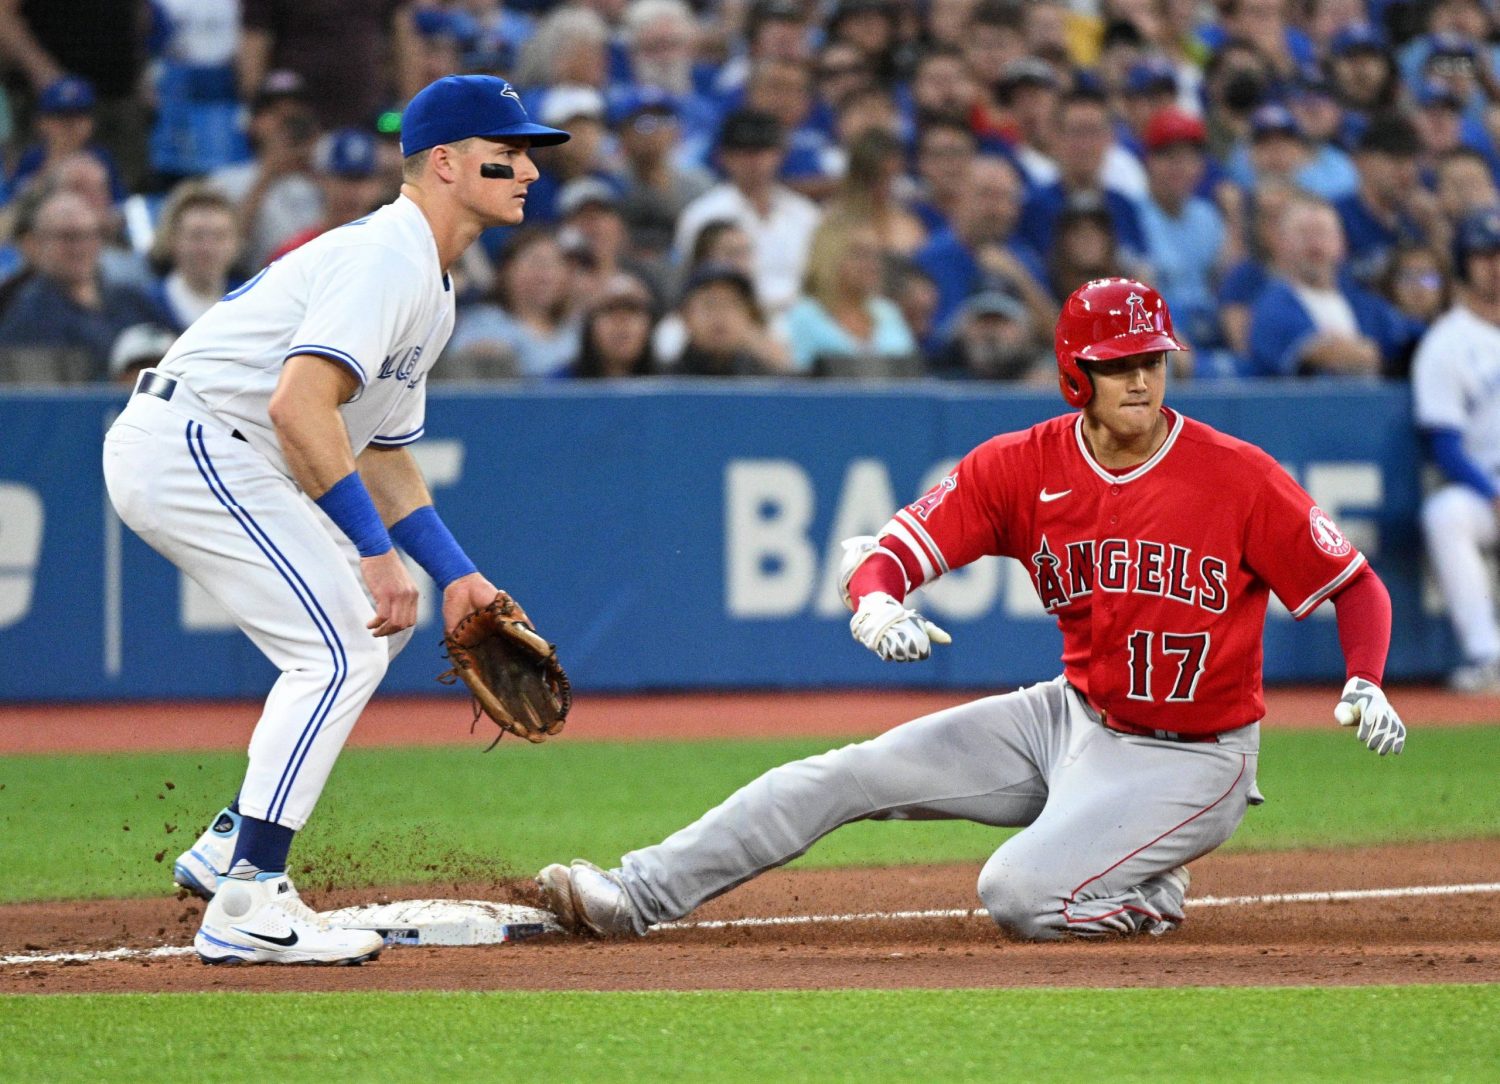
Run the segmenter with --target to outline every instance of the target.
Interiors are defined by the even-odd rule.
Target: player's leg
[[[630,896],[639,933],[646,925],[682,917],[705,901],[804,853],[814,842],[841,825],[862,819],[965,818],[1002,827],[1030,823],[1046,801],[1045,763],[1061,755],[1062,684],[1051,682],[969,703],[903,724],[880,736],[770,770],[661,843],[625,854],[616,877]]]
[[[1447,485],[1433,493],[1423,504],[1422,519],[1427,549],[1459,644],[1467,664],[1454,674],[1455,685],[1483,687],[1486,670],[1495,671],[1500,660],[1500,626],[1497,621],[1489,568],[1483,552],[1494,547],[1499,536],[1494,508],[1480,494],[1463,485]]]
[[[981,899],[999,926],[1027,939],[1043,939],[1169,929],[1181,921],[1184,885],[1172,871],[1221,845],[1240,824],[1252,794],[1257,760],[1258,727],[1253,725],[1222,736],[1219,743],[1184,744],[1123,735],[1105,729],[1079,705],[1069,722],[1074,734],[1067,756],[1058,762],[1049,778],[1050,793],[1044,809],[1031,825],[1001,846],[982,869],[978,886]]]
[[[148,401],[146,428],[126,433],[106,451],[106,472],[112,498],[124,521],[213,596],[281,672],[266,701],[250,744],[248,772],[238,800],[239,813],[295,830],[305,824],[347,735],[386,670],[389,649],[363,626],[373,613],[362,587],[333,540],[308,511],[297,489],[245,443],[165,410],[154,410]],[[136,398],[123,422],[136,418]]]

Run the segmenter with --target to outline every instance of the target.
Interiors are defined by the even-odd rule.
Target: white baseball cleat
[[[225,878],[205,911],[203,923],[193,942],[200,958],[205,964],[301,964],[356,965],[376,957],[385,945],[381,935],[372,931],[334,928],[302,901],[285,873],[261,873],[255,880]]]
[[[240,815],[225,807],[215,818],[211,825],[190,848],[176,859],[173,869],[173,879],[175,884],[206,900],[211,900],[230,867],[241,824]]]
[[[604,937],[644,934],[645,927],[618,876],[583,859],[575,859],[570,867],[555,863],[542,869],[535,879],[543,892],[547,906],[557,917],[559,924],[570,933],[590,933]]]

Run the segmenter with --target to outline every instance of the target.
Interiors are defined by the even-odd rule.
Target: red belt
[[[1108,729],[1125,734],[1147,737],[1165,741],[1183,743],[1218,743],[1217,734],[1192,734],[1149,728],[1129,723],[1112,716],[1105,712],[1100,712],[1101,723]]]

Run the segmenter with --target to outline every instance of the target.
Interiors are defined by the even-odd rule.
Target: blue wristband
[[[418,508],[392,526],[389,532],[394,541],[428,573],[441,590],[456,580],[477,571],[476,566],[463,550],[431,505]]]
[[[381,521],[373,502],[358,473],[354,471],[337,482],[314,501],[353,542],[361,557],[374,557],[392,549],[392,540]]]

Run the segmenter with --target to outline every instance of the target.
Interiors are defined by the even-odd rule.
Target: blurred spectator
[[[679,265],[676,278],[681,288],[667,292],[669,296],[680,295],[686,284],[701,267],[714,265],[732,268],[754,281],[757,257],[755,244],[750,235],[738,222],[730,219],[716,219],[708,222],[700,229],[686,260]],[[652,341],[658,360],[664,364],[675,362],[686,344],[686,329],[677,310],[665,314],[658,324]]]
[[[561,228],[556,237],[566,253],[586,270],[586,274],[575,274],[575,296],[587,300],[602,283],[626,271],[642,278],[661,291],[668,283],[664,262],[644,260],[630,248],[628,230],[620,211],[619,196],[612,186],[596,178],[586,177],[574,180],[560,193]]]
[[[1100,278],[1122,276],[1125,271],[1109,209],[1096,192],[1081,191],[1071,196],[1056,222],[1055,243],[1049,257],[1049,283],[1054,297],[1065,297],[1085,282]]]
[[[993,277],[1005,277],[1012,291],[1025,298],[1043,291],[1046,275],[1042,258],[1016,234],[1023,188],[1016,166],[1004,159],[986,155],[976,157],[968,166],[961,195],[955,207],[951,227],[935,234],[911,257],[937,284],[939,300],[935,321],[941,335],[963,301]],[[1050,302],[1042,301],[1042,308],[1050,307]]]
[[[1235,147],[1229,156],[1227,170],[1232,178],[1246,190],[1253,191],[1267,181],[1282,181],[1302,187],[1299,179],[1313,163],[1313,153],[1295,116],[1283,105],[1272,103],[1260,107],[1252,114],[1248,141]]]
[[[1072,12],[1069,4],[1063,0],[1029,0],[1020,6],[1026,51],[1062,68],[1072,65],[1083,67],[1092,66],[1097,60],[1094,35],[1090,32],[1091,24],[1087,17],[1081,18]]]
[[[1483,154],[1471,148],[1461,147],[1442,154],[1438,157],[1435,169],[1435,194],[1447,225],[1446,233],[1451,235],[1453,227],[1470,212],[1481,208],[1500,204],[1500,193],[1488,163]]]
[[[655,307],[651,292],[642,279],[622,271],[606,278],[584,316],[580,332],[580,346],[578,355],[566,374],[578,378],[599,378],[641,376],[653,373],[657,368],[651,345]]]
[[[891,86],[899,76],[897,42],[897,17],[893,0],[836,0],[825,26],[828,40],[846,42],[858,50],[878,82]]]
[[[477,31],[463,58],[463,70],[477,72],[514,72],[520,52],[535,31],[535,21],[529,14],[515,9],[522,5],[507,4],[501,0],[458,0],[458,7],[476,23]]]
[[[150,164],[158,182],[165,183],[203,174],[248,157],[249,149],[239,122],[240,104],[236,82],[235,61],[239,46],[239,0],[153,0],[151,9],[157,23],[150,76],[156,116],[150,139]]]
[[[608,58],[609,26],[597,12],[575,6],[562,6],[545,16],[522,51],[513,82],[522,92],[529,109],[534,105],[533,98],[536,93],[557,85],[587,86],[603,92],[608,80]]]
[[[1358,184],[1358,173],[1350,156],[1340,144],[1343,135],[1343,112],[1333,94],[1332,84],[1315,70],[1300,77],[1288,100],[1288,105],[1312,156],[1297,173],[1298,184],[1305,190],[1326,199],[1336,200],[1354,192]]]
[[[676,160],[681,131],[673,99],[658,93],[643,92],[623,103],[614,125],[623,159],[620,211],[630,231],[631,245],[648,258],[661,258],[670,252],[676,221],[687,205],[713,187],[714,180],[706,170],[683,166]]]
[[[911,99],[918,133],[924,125],[938,121],[969,126],[981,101],[981,89],[970,71],[962,49],[956,45],[931,45],[918,56],[911,84]]]
[[[1282,214],[1280,227],[1286,262],[1252,306],[1249,331],[1249,373],[1259,376],[1312,375],[1374,376],[1403,348],[1407,324],[1387,302],[1354,283],[1341,283],[1338,270],[1346,252],[1339,217],[1331,206],[1312,197],[1300,197]]]
[[[249,135],[254,154],[251,160],[215,171],[210,180],[236,202],[246,241],[247,262],[257,267],[263,265],[284,239],[321,222],[323,213],[322,194],[313,175],[313,157],[318,141],[318,124],[308,102],[306,84],[298,74],[288,71],[276,71],[269,74],[251,104]]]
[[[539,120],[544,125],[568,131],[571,137],[567,142],[540,150],[537,155],[542,175],[528,187],[526,213],[528,225],[539,226],[555,223],[560,216],[558,196],[562,188],[575,179],[589,177],[604,179],[619,187],[607,151],[604,95],[592,87],[583,85],[560,85],[549,88],[542,99]],[[491,230],[484,237],[485,248],[495,257],[507,234],[505,230]]]
[[[1411,338],[1386,367],[1386,375],[1404,380],[1409,376],[1413,354],[1421,335],[1448,307],[1451,301],[1452,288],[1447,261],[1430,247],[1402,246],[1394,252],[1381,287],[1381,294],[1392,303],[1409,324]]]
[[[408,36],[410,61],[413,71],[403,81],[403,86],[422,87],[437,79],[462,71],[464,67],[463,57],[480,33],[478,23],[462,10],[418,5],[410,9],[408,14],[411,32]]]
[[[568,308],[571,296],[570,268],[558,241],[543,231],[531,227],[513,233],[497,272],[491,300],[460,310],[453,335],[437,370],[447,379],[554,376],[561,373],[578,353],[578,327]]]
[[[787,314],[787,338],[791,347],[793,366],[799,372],[839,376],[881,376],[914,375],[921,369],[916,342],[895,303],[882,294],[885,267],[880,235],[868,221],[848,214],[825,216],[813,238],[804,297]]]
[[[701,226],[714,219],[728,219],[739,223],[756,242],[755,295],[772,315],[783,312],[798,298],[810,243],[820,215],[819,207],[776,180],[784,151],[784,132],[778,120],[767,114],[739,110],[727,118],[719,134],[718,161],[728,179],[686,206],[678,222],[675,247],[679,260],[691,249]]]
[[[780,179],[795,190],[816,199],[826,195],[836,182],[837,155],[829,153],[835,148],[826,117],[817,115],[811,74],[806,65],[794,61],[768,58],[758,62],[748,78],[743,101],[745,108],[775,116],[787,134],[787,152],[780,171]]]
[[[977,0],[929,0],[926,6],[925,17],[926,35],[929,41],[939,45],[963,47],[972,26],[972,18],[978,6]]]
[[[411,19],[412,5],[406,0],[241,0],[242,29],[237,63],[241,98],[249,100],[259,93],[271,71],[285,70],[297,73],[306,84],[308,105],[323,128],[367,125],[394,96],[408,97],[420,87],[412,84],[419,69]]]
[[[756,0],[749,7],[743,31],[744,50],[727,59],[712,79],[712,92],[723,100],[729,100],[744,87],[753,68],[763,60],[773,59],[791,62],[811,68],[811,36],[809,30],[809,12],[801,0]]]
[[[875,231],[883,253],[904,257],[926,242],[927,232],[920,219],[907,208],[897,192],[897,186],[904,181],[905,156],[900,141],[889,132],[874,127],[855,137],[849,149],[849,160],[844,177],[825,209],[827,215],[838,214],[857,218],[871,225]]]
[[[937,285],[925,270],[909,259],[899,262],[891,271],[892,282],[890,293],[925,357],[931,357],[940,349],[942,342],[935,319],[939,301]]]
[[[38,101],[58,92],[59,80],[72,76],[86,80],[97,101],[91,104],[100,137],[120,171],[126,190],[134,188],[145,176],[146,113],[139,94],[142,73],[145,5],[117,0],[0,0],[0,59],[24,74]]]
[[[900,109],[895,96],[891,91],[879,86],[867,84],[853,89],[836,103],[834,126],[839,145],[830,153],[833,164],[831,168],[836,175],[841,175],[847,165],[848,151],[854,141],[867,131],[880,130],[895,136],[905,144],[905,129]]]
[[[1492,571],[1488,561],[1500,539],[1500,445],[1494,440],[1495,390],[1500,384],[1500,207],[1481,209],[1461,221],[1455,240],[1455,268],[1460,284],[1457,302],[1432,327],[1419,346],[1411,369],[1415,419],[1444,483],[1425,498],[1421,516],[1426,546],[1463,660],[1449,675],[1449,687],[1466,693],[1500,693],[1500,622],[1497,618]]]
[[[1054,358],[1038,344],[1026,305],[1012,295],[996,290],[985,290],[967,299],[955,318],[950,341],[933,362],[933,375],[949,379],[975,379],[1035,384],[1050,383],[1055,373]]]
[[[39,199],[30,222],[18,223],[22,248],[33,271],[12,296],[0,320],[0,341],[8,348],[30,348],[50,354],[50,379],[62,381],[95,380],[105,377],[110,350],[118,334],[131,324],[162,322],[162,315],[147,294],[134,288],[105,282],[99,271],[103,224],[95,210],[76,193],[59,190]]]
[[[609,88],[610,99],[642,89],[652,89],[672,95],[676,101],[683,134],[684,147],[694,161],[705,161],[712,147],[713,135],[719,113],[711,99],[698,92],[694,77],[694,59],[698,35],[698,24],[692,10],[684,0],[631,0],[621,19],[621,34],[627,57],[628,77]]]
[[[1288,81],[1300,68],[1316,63],[1317,57],[1312,42],[1302,30],[1290,24],[1287,0],[1221,0],[1217,5],[1220,17],[1219,22],[1206,24],[1200,32],[1211,49],[1218,49],[1226,39],[1240,39],[1250,42],[1268,60],[1277,76]]]
[[[1228,251],[1225,220],[1213,202],[1195,194],[1205,174],[1206,130],[1201,120],[1171,107],[1156,114],[1143,131],[1150,191],[1139,207],[1146,244],[1146,260],[1153,270],[1153,281],[1173,313],[1174,325],[1197,352],[1218,346],[1222,341],[1213,286]]]
[[[1217,294],[1219,319],[1226,343],[1235,359],[1242,359],[1248,354],[1250,313],[1252,305],[1271,280],[1276,268],[1285,263],[1281,255],[1283,235],[1280,226],[1281,216],[1297,197],[1298,191],[1292,183],[1284,181],[1268,181],[1257,189],[1251,202],[1248,223],[1248,253],[1226,272]],[[1235,375],[1237,365],[1211,375]]]
[[[968,169],[977,152],[976,138],[966,126],[949,122],[935,121],[922,124],[918,129],[916,152],[916,173],[920,186],[920,197],[910,208],[930,235],[950,225],[953,212],[961,195]]]
[[[862,52],[846,41],[827,41],[818,52],[815,68],[815,87],[819,101],[823,106],[831,108],[858,88],[874,84],[874,73]]]
[[[1130,66],[1118,91],[1117,110],[1132,138],[1139,143],[1149,120],[1165,109],[1177,109],[1177,74],[1171,63],[1161,57],[1149,56]]]
[[[98,158],[86,152],[76,152],[55,163],[46,174],[32,182],[42,188],[74,192],[89,204],[101,224],[101,237],[104,243],[100,256],[100,270],[106,282],[148,291],[155,281],[146,262],[132,247],[127,237],[121,207],[111,199],[108,173]]]
[[[1352,145],[1371,115],[1386,112],[1395,106],[1400,80],[1384,36],[1377,28],[1365,23],[1348,25],[1335,34],[1330,45],[1328,72],[1337,98],[1352,122],[1346,142]]]
[[[162,276],[154,295],[171,328],[180,333],[230,291],[232,286],[231,273],[242,243],[234,206],[218,189],[201,182],[186,181],[175,188],[164,205],[151,253],[153,266]]]
[[[1064,98],[1058,109],[1056,154],[1059,173],[1057,181],[1035,188],[1023,207],[1018,233],[1037,252],[1053,251],[1056,222],[1070,199],[1081,194],[1095,194],[1108,212],[1114,234],[1123,255],[1138,260],[1146,247],[1134,201],[1122,191],[1101,181],[1110,147],[1115,146],[1111,121],[1104,99],[1094,92],[1075,92]]]
[[[1394,115],[1375,118],[1359,142],[1354,157],[1360,180],[1358,192],[1334,203],[1342,223],[1347,246],[1348,272],[1367,287],[1377,283],[1385,271],[1392,251],[1399,243],[1425,243],[1440,216],[1436,200],[1420,183],[1417,165],[1420,144],[1413,126],[1402,117]]]
[[[1023,26],[1023,5],[1009,0],[978,0],[961,42],[970,71],[982,87],[997,88],[1008,66],[1027,57],[1028,51]]]
[[[384,181],[377,171],[377,147],[375,137],[367,131],[355,128],[344,128],[331,133],[321,142],[317,155],[317,180],[322,194],[323,216],[320,222],[286,238],[272,254],[271,259],[279,258],[326,231],[364,217],[386,201],[384,197],[394,195],[383,190]]]
[[[1226,154],[1234,143],[1250,138],[1251,117],[1260,106],[1269,102],[1274,78],[1270,63],[1252,42],[1231,38],[1220,45],[1207,62],[1204,72],[1204,88],[1206,99],[1205,119],[1209,127],[1209,146],[1216,155]]]
[[[142,323],[129,326],[120,332],[111,346],[108,362],[108,379],[121,387],[133,387],[141,370],[158,365],[178,337],[172,330],[158,324]]]
[[[1424,181],[1432,181],[1435,162],[1440,156],[1463,147],[1465,143],[1462,100],[1448,87],[1435,81],[1431,81],[1417,88],[1413,96],[1415,107],[1411,119],[1420,143],[1420,155]]]
[[[683,351],[669,370],[675,376],[743,376],[768,375],[785,372],[789,358],[771,334],[749,278],[737,269],[708,263],[697,270],[687,284],[678,309],[687,336]]]
[[[1052,157],[1059,136],[1056,129],[1062,83],[1052,66],[1038,59],[1027,57],[1010,63],[1004,68],[996,85],[997,102],[1007,113],[1016,133],[1012,154],[1024,173],[1028,186],[1051,184],[1057,179],[1057,167]]]
[[[77,77],[69,76],[57,80],[42,91],[36,100],[34,125],[39,141],[23,151],[10,174],[8,183],[13,190],[19,190],[35,177],[43,175],[71,156],[82,153],[95,158],[106,173],[111,202],[119,202],[127,194],[110,153],[94,141],[96,126],[94,111],[96,100],[94,90],[87,81]]]

